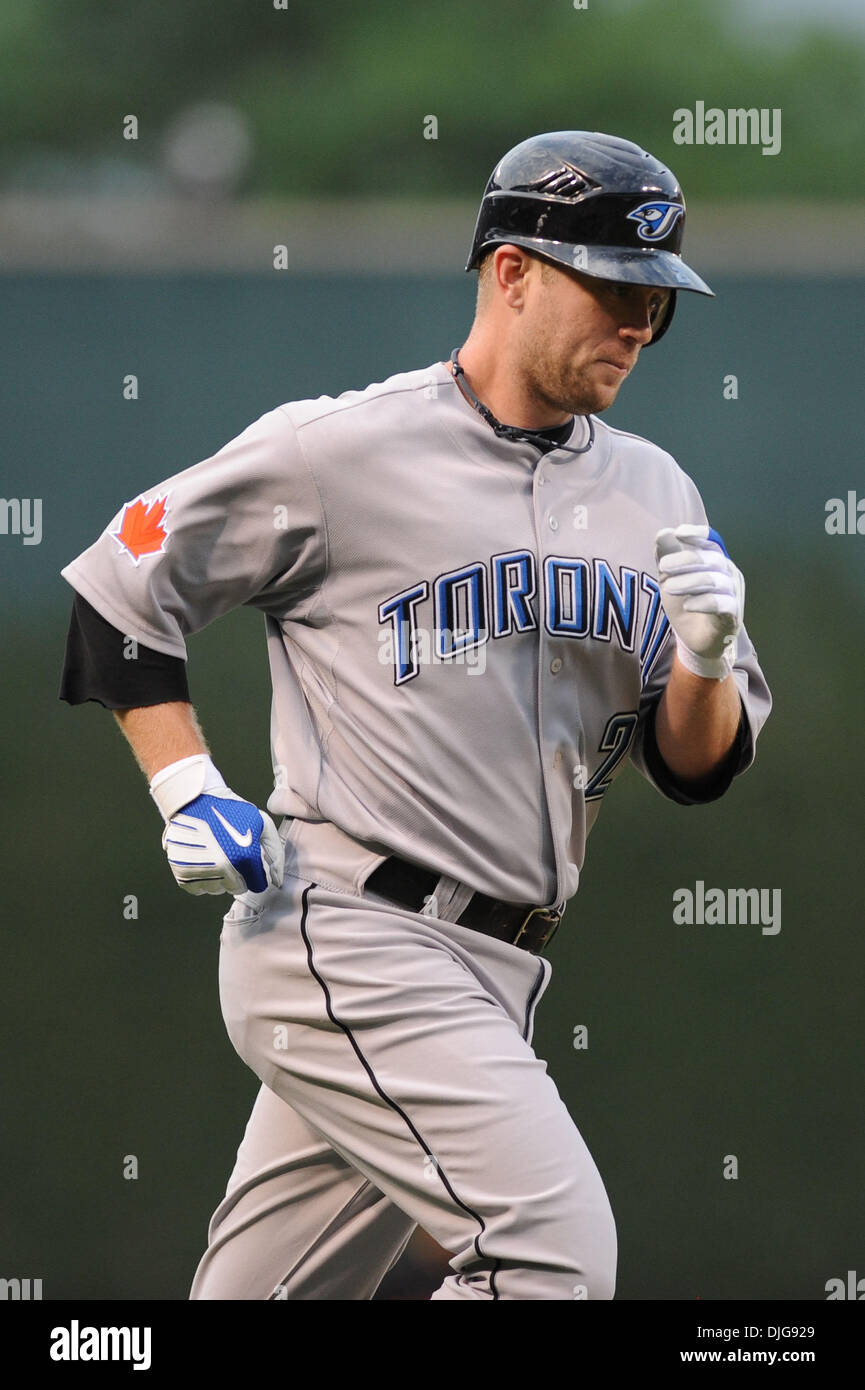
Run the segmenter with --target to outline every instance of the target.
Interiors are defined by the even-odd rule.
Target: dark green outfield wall
[[[604,1174],[618,1222],[621,1298],[823,1298],[826,1280],[865,1265],[862,1199],[863,751],[863,537],[825,535],[825,500],[865,486],[860,404],[862,281],[717,282],[718,300],[684,302],[667,341],[646,354],[609,419],[668,448],[695,479],[748,584],[746,619],[777,701],[755,766],[720,804],[688,810],[664,801],[633,772],[618,782],[591,838],[584,883],[550,952],[555,974],[538,1016],[535,1041]],[[0,1277],[43,1278],[45,1297],[184,1298],[257,1086],[224,1037],[215,984],[220,914],[229,905],[190,899],[176,889],[162,859],[158,816],[110,718],[94,705],[72,711],[55,699],[70,594],[56,572],[93,538],[125,498],[215,450],[265,410],[286,399],[339,391],[444,357],[465,335],[472,308],[469,279],[6,278],[2,281],[3,497],[42,497],[44,536],[38,547],[1,534],[3,815],[2,1043]],[[241,611],[191,641],[192,690],[221,768],[235,788],[262,801],[268,791],[268,685],[260,617]],[[765,936],[758,926],[675,926],[672,892],[696,884],[782,889],[782,930]],[[124,402],[120,382],[129,371],[139,375],[140,400]],[[722,399],[724,374],[738,375],[739,400]],[[123,1180],[124,1155],[138,1156],[139,1179]],[[127,894],[138,896],[138,920],[123,919]],[[738,1179],[723,1178],[725,1155],[738,1157]],[[573,1048],[577,1026],[588,1028],[588,1049]]]

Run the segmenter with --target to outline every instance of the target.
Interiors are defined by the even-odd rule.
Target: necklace
[[[537,444],[536,436],[538,432],[503,424],[493,414],[477,397],[466,380],[464,370],[458,361],[458,349],[454,348],[449,359],[453,365],[453,375],[459,388],[467,398],[469,402],[491,428],[497,436],[513,440],[526,440]],[[578,448],[562,444],[555,447],[576,454],[586,453],[594,444],[594,424],[591,416],[586,417],[588,424],[589,436],[586,444]]]

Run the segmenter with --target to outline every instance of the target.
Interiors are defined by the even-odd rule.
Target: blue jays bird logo
[[[643,203],[627,214],[627,220],[633,220],[638,223],[638,237],[645,241],[658,241],[667,236],[674,228],[678,220],[684,213],[684,207],[680,203],[658,200]]]

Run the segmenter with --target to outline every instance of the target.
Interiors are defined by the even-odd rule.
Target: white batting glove
[[[662,604],[677,640],[677,653],[682,664],[693,673],[706,678],[722,680],[731,673],[735,658],[737,637],[743,621],[745,588],[744,577],[730,559],[720,535],[706,525],[682,524],[675,528],[665,528],[656,533],[655,548]]]
[[[173,875],[180,886],[193,895],[229,893],[237,896],[249,893],[261,893],[282,883],[284,868],[284,848],[270,815],[231,792],[208,755],[201,754],[179,760],[158,772],[150,783],[150,791],[166,822],[162,840]]]

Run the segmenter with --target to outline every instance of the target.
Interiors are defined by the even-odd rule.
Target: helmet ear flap
[[[664,310],[663,315],[653,333],[652,337],[646,346],[650,346],[657,342],[667,330],[675,313],[677,294],[677,290],[672,290],[670,294],[668,302]]]

